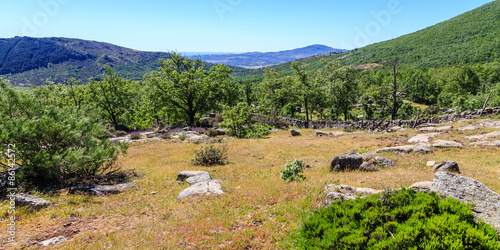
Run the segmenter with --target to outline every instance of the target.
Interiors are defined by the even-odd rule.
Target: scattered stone
[[[359,170],[361,171],[368,172],[375,172],[380,171],[373,163],[367,162],[365,162],[360,165],[362,166],[359,166]]]
[[[459,167],[457,163],[453,161],[446,161],[444,162],[434,166],[433,170],[434,172],[441,171],[445,171],[449,172],[460,173],[460,171]]]
[[[478,127],[474,126],[465,126],[467,127],[462,127],[458,128],[458,131],[463,131],[461,132],[466,131],[471,131],[479,129]]]
[[[361,154],[361,156],[364,162],[370,161],[374,159],[376,156],[376,154],[374,153],[369,152]]]
[[[440,126],[440,124],[432,123],[423,123],[425,124],[421,124],[416,127],[418,129],[428,127],[433,127]]]
[[[427,144],[417,144],[415,145],[408,145],[404,146],[390,147],[377,150],[377,153],[390,152],[394,152],[400,154],[410,153],[413,152],[417,153],[428,154],[433,153],[433,151],[429,149]]]
[[[424,132],[436,131],[434,130],[437,128],[433,127],[422,127],[424,128],[420,128],[419,131]]]
[[[436,161],[428,161],[426,165],[428,167],[434,167],[436,165]]]
[[[495,121],[488,119],[484,120],[482,120],[480,121],[482,126],[489,128],[500,128],[500,121]]]
[[[497,141],[482,141],[469,144],[471,146],[475,146],[492,147],[500,147],[500,140],[495,140]]]
[[[403,132],[409,130],[404,128],[403,128],[399,126],[395,126],[390,128],[389,127],[388,132]]]
[[[411,143],[428,143],[430,139],[431,139],[440,135],[439,133],[432,133],[428,134],[420,134],[409,139],[408,142]]]
[[[300,136],[302,135],[300,130],[296,129],[291,129],[290,131],[292,136],[297,137],[295,136]]]
[[[389,167],[390,168],[394,167],[396,165],[392,160],[379,156],[375,156],[374,158],[374,162],[375,166]]]
[[[461,176],[446,172],[436,172],[434,180],[431,190],[447,197],[451,197],[467,203],[473,203],[476,205],[473,209],[476,218],[480,218],[495,228],[500,233],[500,194],[493,191],[480,182],[471,178]]]
[[[434,152],[426,145],[417,144],[417,146],[416,144],[413,150],[414,153],[429,154],[433,154]]]
[[[208,172],[202,171],[183,171],[177,174],[177,181],[182,182],[186,181],[187,182],[191,185],[195,184],[199,182],[204,182],[212,180],[212,178]]]
[[[22,206],[26,206],[36,208],[40,208],[45,207],[51,204],[51,202],[42,198],[22,193],[15,195],[15,201],[17,205]]]
[[[40,242],[39,241],[39,245],[43,246],[47,246],[59,244],[68,240],[66,238],[65,236],[59,236]]]
[[[331,163],[330,167],[330,171],[338,171],[336,172],[345,171],[351,171],[359,169],[359,168],[363,162],[363,160],[362,156],[353,151],[349,151],[351,152],[337,156],[334,157]]]
[[[441,127],[434,128],[436,129],[433,131],[440,131],[438,132],[444,131],[448,131],[454,128],[452,127],[454,126],[443,126]]]
[[[151,191],[151,195],[154,195],[158,193],[157,191],[153,191],[152,193]]]
[[[335,137],[339,137],[345,134],[343,133],[345,132],[329,132],[329,135]]]
[[[177,197],[178,200],[182,199],[189,198],[202,195],[220,195],[224,194],[224,193],[220,184],[217,180],[210,180],[212,181],[200,182],[199,182],[182,191]]]
[[[323,201],[323,206],[330,206],[334,201],[339,200],[353,200],[359,197],[364,197],[376,194],[383,192],[383,190],[377,190],[369,188],[358,188],[346,185],[329,185],[325,187],[324,192],[326,195],[324,203]]]
[[[432,144],[432,147],[443,148],[462,148],[463,146],[462,144],[454,141],[438,140]]]
[[[315,131],[316,136],[321,137],[325,136],[329,136],[329,133],[324,131],[318,130]]]
[[[218,128],[217,130],[216,128],[217,134],[217,135],[222,136],[226,135],[226,130],[228,129],[222,128]]]
[[[418,192],[422,192],[427,193],[431,191],[432,186],[433,182],[427,181],[423,182],[419,182],[415,183],[408,188],[411,188]]]
[[[108,185],[94,185],[73,187],[69,189],[69,193],[73,193],[77,191],[88,193],[92,195],[100,196],[104,195],[117,194],[122,192],[127,189],[132,189],[132,188],[136,189],[138,188],[135,184],[129,183],[124,183],[126,184]]]
[[[500,131],[495,131],[490,133],[481,135],[471,136],[466,137],[467,139],[475,141],[483,141],[494,138],[500,138]]]

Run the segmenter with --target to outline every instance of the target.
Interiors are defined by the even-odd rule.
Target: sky
[[[493,0],[320,0],[174,0],[145,0],[141,1],[119,0],[0,0],[0,38],[8,38],[16,36],[45,37],[65,37],[106,42],[129,48],[145,51],[210,52],[247,52],[258,51],[263,52],[287,50],[315,44],[322,44],[336,48],[349,49],[359,48],[370,44],[395,38],[428,27],[484,5]]]

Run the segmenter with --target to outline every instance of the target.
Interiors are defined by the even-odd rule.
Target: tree
[[[145,80],[154,87],[155,91],[161,92],[163,103],[177,110],[186,118],[189,125],[195,125],[195,116],[214,110],[220,110],[223,104],[234,102],[236,98],[236,93],[237,89],[233,82],[231,77],[232,69],[222,64],[214,66],[207,72],[206,67],[202,61],[198,59],[194,60],[187,58],[182,58],[178,53],[171,53],[171,60],[160,59],[161,65],[158,71],[151,72],[145,76]]]
[[[34,188],[43,189],[48,187],[73,185],[83,179],[112,173],[118,169],[115,162],[120,152],[125,153],[127,149],[127,144],[112,144],[108,139],[102,139],[105,127],[99,120],[85,114],[88,110],[79,109],[73,106],[60,107],[51,103],[47,100],[37,98],[34,89],[26,90],[17,90],[0,82],[0,99],[1,103],[0,112],[0,145],[10,144],[14,146],[16,162],[20,169],[16,171],[19,187],[26,189]],[[0,152],[0,166],[8,167],[5,152],[6,148],[1,147]],[[48,88],[48,86],[42,86],[36,88]]]
[[[397,78],[398,74],[397,67],[399,60],[395,60],[390,63],[393,72],[392,79],[392,84],[385,85],[391,87],[392,91],[391,92],[392,104],[388,105],[391,109],[391,119],[395,121],[397,117],[397,113],[399,109],[404,104],[401,100],[402,95],[404,94],[406,90],[400,91],[400,86],[398,83]]]
[[[266,71],[264,79],[259,86],[259,102],[261,106],[267,107],[271,109],[272,113],[279,113],[282,115],[289,115],[293,118],[296,111],[295,108],[296,104],[295,97],[294,93],[292,89],[293,79],[290,77],[284,75],[284,72],[277,72],[272,69],[266,69]]]
[[[294,92],[295,92],[305,111],[306,115],[306,121],[310,120],[309,112],[310,114],[310,101],[313,99],[315,91],[313,83],[311,81],[309,73],[306,70],[307,65],[300,65],[296,62],[292,62],[292,68],[295,74],[294,85]]]
[[[103,75],[103,80],[99,81],[91,80],[87,85],[90,93],[88,102],[94,104],[101,109],[103,118],[112,124],[117,130],[119,125],[125,125],[126,121],[126,116],[130,109],[132,103],[131,100],[134,96],[130,91],[130,85],[132,85],[132,81],[118,77],[116,73],[113,73],[109,65],[104,66],[105,72]]]

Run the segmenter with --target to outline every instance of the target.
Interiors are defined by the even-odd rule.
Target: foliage
[[[195,125],[195,116],[214,110],[218,110],[224,104],[231,104],[235,99],[237,89],[230,76],[232,70],[223,64],[214,66],[208,71],[204,68],[206,67],[201,60],[191,60],[187,58],[183,58],[178,54],[172,52],[171,59],[165,60],[161,60],[162,64],[159,71],[154,71],[146,75],[145,79],[159,95],[163,104],[169,107],[169,109],[179,115],[176,119],[186,119],[189,125]]]
[[[280,178],[288,182],[296,180],[303,180],[306,178],[300,174],[298,174],[303,172],[305,165],[303,161],[301,160],[294,160],[294,161],[290,163],[290,162],[286,164],[284,169],[280,171]]]
[[[142,138],[141,134],[137,132],[134,132],[130,134],[130,140],[138,140]]]
[[[184,141],[187,137],[186,133],[182,132],[184,133],[182,133],[179,135],[179,139],[182,141]]]
[[[217,130],[213,128],[209,128],[209,130],[208,128],[204,134],[210,137],[216,137],[218,136],[218,132]]]
[[[17,164],[21,167],[16,176],[19,180],[20,187],[27,189],[35,188],[42,189],[49,187],[71,185],[85,178],[108,174],[118,170],[115,162],[119,153],[125,153],[129,144],[112,144],[108,139],[97,139],[103,137],[105,128],[98,118],[86,115],[90,111],[71,106],[58,107],[49,100],[41,98],[37,98],[33,91],[16,90],[0,82],[0,145],[15,144]],[[0,164],[4,165],[5,159],[1,159]],[[1,152],[3,158],[5,152]]]
[[[322,208],[314,212],[312,216],[304,222],[300,231],[298,242],[301,248],[346,249],[500,249],[499,238],[495,230],[483,222],[475,223],[473,213],[469,206],[451,198],[444,199],[435,193],[418,193],[412,189],[402,189],[397,191],[386,191],[379,195],[374,195],[369,198],[334,202],[330,207]]]
[[[269,134],[270,127],[257,124],[253,124],[253,118],[252,116],[253,110],[248,104],[244,103],[239,103],[238,105],[232,108],[228,107],[225,108],[223,114],[223,122],[218,126],[228,128],[227,134],[230,136],[234,136],[238,138],[252,138],[261,137]]]
[[[265,125],[279,129],[286,129],[291,125],[283,119],[277,116],[276,113],[269,115],[255,114],[253,117],[254,121],[263,125]]]
[[[193,166],[194,165],[211,166],[218,165],[224,165],[226,162],[228,157],[227,152],[227,145],[222,145],[218,146],[211,144],[210,144],[203,147],[199,150],[195,150],[195,156],[192,161]]]

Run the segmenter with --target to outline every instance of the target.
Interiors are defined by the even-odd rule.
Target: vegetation
[[[284,169],[280,171],[280,178],[288,182],[296,180],[303,180],[306,178],[298,173],[302,173],[304,171],[305,165],[303,161],[301,160],[294,160],[294,161],[290,163],[290,162],[286,164]]]
[[[227,145],[223,145],[219,146],[212,144],[210,144],[203,147],[199,150],[195,150],[195,157],[192,161],[193,166],[194,165],[210,166],[219,165],[224,165],[226,162],[228,157],[227,154],[228,148],[227,150]]]
[[[270,134],[271,127],[262,125],[258,123],[254,123],[252,114],[253,110],[248,104],[244,103],[240,103],[233,108],[226,107],[223,113],[223,122],[218,125],[228,129],[227,134],[239,138],[256,138],[264,136]]]
[[[311,217],[303,223],[298,240],[300,247],[304,249],[318,248],[323,249],[442,249],[500,249],[499,237],[492,227],[482,222],[476,223],[472,211],[469,206],[451,198],[443,199],[436,193],[418,193],[412,189],[402,189],[398,191],[389,191],[363,199],[333,202],[332,206],[315,211]]]

